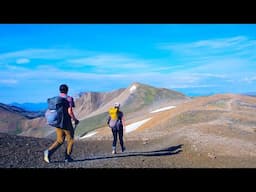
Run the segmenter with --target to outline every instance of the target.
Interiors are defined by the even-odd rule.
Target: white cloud
[[[116,54],[100,53],[80,50],[70,49],[26,49],[26,50],[4,53],[0,54],[0,62],[5,63],[10,67],[12,63],[21,64],[29,63],[31,59],[41,59],[50,60],[54,63],[48,65],[60,68],[64,65],[67,69],[70,68],[76,69],[78,67],[79,71],[84,69],[87,67],[92,67],[88,70],[98,73],[104,73],[108,70],[108,73],[126,73],[129,71],[136,73],[140,72],[142,70],[150,70],[148,71],[160,70],[159,66],[155,66],[152,60],[141,59],[123,54]],[[34,63],[35,66],[40,67],[43,63]],[[57,62],[55,61],[54,62],[51,60],[58,60]]]
[[[26,50],[4,54],[0,54],[0,60],[15,58],[16,62],[21,64],[28,62],[33,58],[62,59],[62,62],[68,64],[63,67],[59,64],[38,64],[32,69],[23,67],[27,65],[17,66],[13,66],[9,64],[4,65],[4,70],[0,70],[0,77],[6,80],[15,78],[15,81],[9,81],[9,85],[22,81],[39,82],[43,81],[52,82],[59,82],[60,80],[82,82],[103,82],[106,84],[116,82],[120,83],[136,81],[157,86],[157,87],[174,88],[212,87],[217,86],[219,82],[232,82],[236,77],[233,72],[240,72],[244,70],[246,75],[247,69],[242,66],[254,66],[254,62],[250,63],[246,59],[229,57],[224,59],[216,55],[210,58],[205,51],[200,57],[193,57],[189,54],[187,62],[182,62],[178,61],[179,65],[172,65],[173,60],[147,60],[123,54],[92,53],[88,54],[84,51],[74,50],[48,49],[28,49]],[[227,47],[234,47],[238,48],[255,46],[255,41],[248,40],[247,38],[240,36],[232,38],[213,40],[206,40],[194,42],[186,44],[177,44],[172,49],[178,49],[182,52],[184,47],[193,47],[191,53],[196,52],[203,47],[216,50],[218,51]],[[254,79],[244,79],[246,83]],[[93,69],[87,69],[87,66],[91,66]],[[1,83],[7,83],[8,81],[2,81]],[[242,80],[241,75],[239,80]]]
[[[77,56],[79,56],[90,53],[86,51],[84,51],[73,49],[26,49],[24,50],[9,52],[0,54],[0,60],[17,59],[21,58],[36,59],[60,59],[72,57]]]
[[[9,85],[17,84],[18,81],[14,79],[0,79],[0,84]]]
[[[92,79],[90,80],[103,79],[107,79],[105,78],[112,79],[118,79],[123,77],[125,75],[119,74],[101,74],[93,73],[79,72],[74,72],[62,70],[52,66],[43,65],[35,69],[27,69],[22,67],[10,66],[7,70],[1,71],[0,72],[0,76],[6,78],[13,77],[15,73],[15,78],[22,80],[33,80],[37,79],[40,80],[44,79],[51,80],[67,79],[74,80],[87,80]]]
[[[256,81],[256,76],[251,76],[253,77],[246,77],[242,79],[242,82],[250,83],[254,83],[252,82]]]
[[[26,58],[19,58],[21,59],[17,59],[16,62],[18,64],[25,64],[30,62],[30,60]]]
[[[246,73],[251,71],[252,67],[254,67],[255,63],[255,62],[247,60],[246,58],[225,58],[221,59],[214,59],[205,63],[203,63],[187,70],[186,71],[188,72],[205,74],[210,73],[220,77],[223,76],[223,77],[232,76],[234,73],[241,72],[239,73],[244,72]]]
[[[100,66],[104,64],[111,63],[124,63],[132,61],[133,60],[125,56],[116,54],[117,55],[111,54],[100,54],[91,57],[83,58],[78,59],[70,60],[70,62],[78,64],[83,64],[87,65]]]
[[[168,83],[171,82],[171,85],[176,85],[181,86],[185,83],[186,85],[195,83],[199,81],[200,77],[197,75],[193,75],[178,73],[174,74],[168,73],[169,74],[164,74],[153,72],[146,72],[136,73],[131,75],[130,73],[126,74],[118,73],[113,74],[105,73],[100,74],[96,73],[80,72],[81,71],[76,72],[66,71],[50,66],[45,65],[35,69],[25,69],[21,67],[10,68],[10,69],[4,71],[0,71],[0,76],[6,79],[13,77],[13,74],[15,74],[15,78],[20,81],[28,80],[31,81],[38,81],[45,80],[55,82],[61,80],[59,79],[66,80],[89,81],[107,81],[111,82],[120,81],[130,81],[149,82],[157,82],[160,86],[164,82]]]
[[[205,77],[220,78],[227,78],[227,75],[223,74],[208,73],[193,73],[194,76]]]
[[[226,48],[234,46],[239,45],[244,42],[248,40],[246,37],[242,36],[236,36],[238,37],[226,38],[218,39],[208,40],[204,40],[195,42],[191,44],[191,47],[197,48],[200,47],[207,47],[215,49],[224,48]]]
[[[214,81],[221,86],[221,84],[227,83],[228,86],[235,82],[239,82],[243,81],[247,83],[252,82],[252,79],[245,79],[243,80],[243,76],[249,76],[250,72],[255,70],[256,58],[255,54],[256,48],[256,40],[248,38],[244,36],[236,36],[229,38],[214,39],[202,40],[185,43],[173,43],[162,45],[162,49],[168,50],[177,57],[178,62],[183,64],[181,66],[177,71],[181,72],[181,76],[191,76],[186,84],[183,78],[178,78],[183,85],[187,86],[188,85],[192,87],[207,82],[207,86],[211,81],[210,85],[214,83]]]
[[[179,83],[181,84],[175,84],[167,87],[173,89],[189,88],[210,88],[217,87],[220,85],[212,84],[203,84],[197,85],[185,84]]]
[[[237,36],[235,37],[216,39],[201,40],[193,42],[181,43],[165,43],[160,45],[160,49],[172,51],[170,52],[180,57],[180,60],[185,61],[191,62],[195,61],[199,62],[204,63],[209,61],[218,60],[229,57],[235,59],[239,59],[243,58],[247,59],[252,58],[250,59],[255,59],[256,44],[256,40],[248,38],[244,36]]]
[[[179,71],[173,72],[171,70],[164,73],[157,71],[157,65],[155,72],[153,65],[151,70],[138,70],[138,73],[134,73],[128,72],[131,70],[118,70],[112,73],[109,73],[108,70],[102,70],[102,73],[79,70],[75,71],[66,69],[59,68],[56,66],[44,64],[37,67],[33,69],[30,69],[18,66],[8,66],[5,71],[0,71],[0,76],[6,79],[12,79],[15,73],[15,78],[19,82],[54,82],[58,82],[61,80],[71,82],[71,81],[82,82],[92,82],[96,83],[103,82],[104,85],[109,86],[115,82],[126,84],[128,82],[132,82],[136,81],[157,86],[157,87],[172,88],[188,88],[211,87],[215,87],[220,81],[224,82],[224,81],[228,82],[233,76],[226,72],[228,70],[223,70],[220,72],[213,69],[217,67],[212,63],[207,66],[201,66],[197,68],[187,69],[183,69]],[[119,61],[129,61],[129,58],[123,57],[125,58],[119,57]],[[229,64],[226,68],[232,67]],[[207,82],[210,78],[211,82]],[[115,58],[114,57],[106,57],[109,58]],[[135,70],[139,68],[135,68]],[[209,68],[210,70],[206,69]]]
[[[48,64],[39,63],[35,60],[34,64],[33,62],[34,67],[41,68],[57,68],[62,69],[64,65],[64,68],[68,71],[70,67],[72,71],[77,70],[79,73],[84,71],[91,72],[97,74],[102,74],[106,73],[111,74],[128,74],[140,73],[145,71],[150,72],[154,72],[169,71],[174,70],[178,67],[172,65],[172,66],[167,63],[167,67],[164,63],[163,64],[161,59],[156,60],[144,59],[139,58],[123,54],[118,54],[101,53],[93,52],[71,49],[28,49],[19,51],[0,54],[0,63],[6,63],[5,68],[17,67],[11,64],[15,62],[14,61],[18,64],[24,64],[30,62],[30,59],[49,59]]]
[[[192,49],[204,48],[219,49],[233,48],[237,49],[246,48],[250,46],[255,46],[256,44],[255,40],[249,40],[247,37],[243,36],[235,36],[237,37],[226,38],[216,39],[202,40],[193,42],[183,43],[165,43],[160,46],[161,50],[162,49],[177,51],[185,51],[189,49],[192,52],[196,51]]]
[[[231,77],[219,74],[203,73],[192,73],[184,71],[179,71],[181,72],[172,72],[164,74],[162,73],[148,73],[138,74],[133,75],[133,79],[137,81],[148,83],[154,85],[158,87],[171,88],[201,88],[214,87],[218,86],[219,81],[220,82],[225,82]],[[129,78],[128,75],[127,78]]]
[[[91,66],[96,68],[95,71],[99,71],[120,69],[127,69],[131,70],[136,69],[148,69],[151,64],[150,60],[146,60],[135,58],[130,57],[125,55],[117,54],[99,54],[92,56],[83,58],[75,59],[68,60],[68,62],[78,66]]]

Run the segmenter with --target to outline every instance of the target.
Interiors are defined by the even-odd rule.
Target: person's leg
[[[65,153],[65,159],[69,161],[70,160],[72,159],[70,156],[72,152],[74,141],[74,131],[72,130],[64,130],[67,140],[67,147]]]
[[[65,138],[63,129],[57,128],[56,129],[56,135],[57,137],[55,142],[48,148],[49,154],[50,155],[54,153],[63,143]]]
[[[112,148],[112,153],[116,153],[116,149],[117,137],[117,130],[112,128],[113,139]]]
[[[62,129],[58,128],[56,128],[56,140],[48,149],[44,151],[44,159],[48,164],[50,161],[50,157],[63,143],[65,137],[64,135],[64,131]]]
[[[122,153],[125,149],[125,148],[123,140],[123,128],[120,128],[118,132],[120,145],[121,147]]]

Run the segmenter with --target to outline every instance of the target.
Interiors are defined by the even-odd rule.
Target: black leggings
[[[113,138],[113,140],[112,147],[115,148],[117,143],[117,135],[118,133],[120,143],[122,150],[124,148],[123,137],[123,128],[121,128],[118,130],[112,128]]]

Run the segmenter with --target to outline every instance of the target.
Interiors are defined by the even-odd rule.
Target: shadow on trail
[[[182,148],[183,144],[179,144],[181,145],[172,146],[161,150],[150,151],[142,152],[131,152],[133,151],[128,152],[118,153],[114,155],[111,154],[109,155],[95,156],[82,159],[77,159],[72,162],[76,162],[86,161],[95,160],[105,159],[118,158],[128,157],[137,156],[161,156],[174,155],[179,153],[183,150],[180,149]]]

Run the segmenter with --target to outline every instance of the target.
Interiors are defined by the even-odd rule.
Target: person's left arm
[[[124,133],[125,131],[126,124],[125,121],[124,114],[122,112],[122,122]]]

